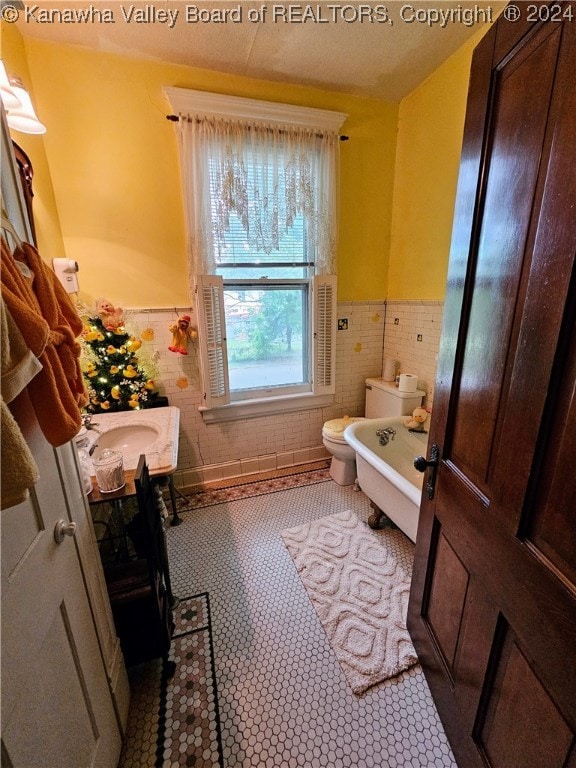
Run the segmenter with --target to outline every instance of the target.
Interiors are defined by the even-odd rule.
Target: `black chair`
[[[135,558],[124,562],[110,564],[104,568],[116,628],[127,666],[161,656],[167,658],[174,626],[172,612],[173,603],[163,521],[156,507],[155,494],[144,455],[140,455],[135,478],[138,512],[126,527],[126,532],[134,544]]]

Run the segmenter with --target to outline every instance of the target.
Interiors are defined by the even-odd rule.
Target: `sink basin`
[[[179,437],[179,409],[173,406],[146,409],[97,414],[92,423],[95,431],[88,431],[89,438],[89,449],[93,449],[92,458],[98,458],[104,449],[117,450],[123,454],[124,470],[131,471],[136,470],[140,455],[145,453],[150,475],[165,476],[174,472],[177,468]]]
[[[97,441],[97,446],[94,452],[94,458],[98,458],[102,450],[107,449],[119,451],[125,454],[137,454],[145,452],[145,449],[157,440],[160,435],[160,430],[151,425],[135,424],[136,425],[121,426],[110,429],[102,434]]]

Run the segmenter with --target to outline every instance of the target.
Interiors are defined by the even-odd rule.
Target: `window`
[[[325,405],[334,391],[336,299],[335,263],[337,135],[335,128],[345,116],[242,99],[220,97],[177,89],[167,89],[171,103],[180,113],[179,134],[190,241],[191,278],[194,287],[199,324],[199,341],[205,420],[238,417]]]

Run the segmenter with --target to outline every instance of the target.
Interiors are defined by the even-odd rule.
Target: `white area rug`
[[[410,577],[394,555],[394,539],[402,533],[388,529],[374,533],[350,511],[344,511],[282,532],[282,537],[347,679],[355,694],[360,694],[378,682],[397,675],[418,661],[406,627],[406,621],[410,584]]]

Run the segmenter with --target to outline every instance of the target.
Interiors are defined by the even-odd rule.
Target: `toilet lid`
[[[322,433],[333,440],[338,440],[344,443],[343,433],[347,426],[353,423],[364,419],[364,417],[353,417],[346,416],[331,420],[324,423]]]

